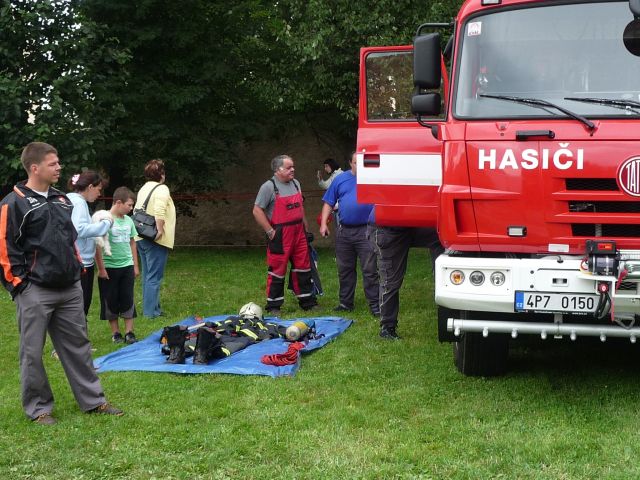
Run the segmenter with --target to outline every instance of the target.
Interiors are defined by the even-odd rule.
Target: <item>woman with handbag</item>
[[[164,162],[158,158],[150,161],[145,165],[144,174],[147,181],[137,194],[137,199],[134,211],[134,222],[139,233],[147,236],[148,238],[136,237],[136,245],[140,256],[142,271],[143,314],[152,319],[163,315],[160,305],[160,289],[163,278],[169,251],[174,245],[176,217],[175,207],[168,188],[165,184],[165,171]],[[156,238],[149,238],[148,232],[150,225],[142,226],[135,221],[141,211],[155,218]]]

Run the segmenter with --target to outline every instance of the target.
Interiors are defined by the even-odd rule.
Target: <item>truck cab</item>
[[[436,260],[435,300],[439,307],[439,339],[453,343],[455,365],[467,375],[497,375],[506,371],[509,344],[524,335],[546,338],[623,337],[634,343],[640,334],[640,133],[640,58],[638,50],[638,8],[635,1],[595,1],[555,2],[528,0],[468,0],[461,8],[452,26],[452,53],[449,73],[443,66],[438,32],[417,35],[412,52],[414,66],[412,108],[418,119],[400,129],[391,121],[374,127],[361,119],[368,97],[361,97],[358,149],[365,172],[367,155],[387,160],[392,171],[396,153],[429,156],[428,172],[412,168],[412,184],[390,184],[396,195],[377,196],[371,182],[357,186],[366,200],[394,211],[394,224],[425,226],[435,224],[446,252]],[[436,195],[410,197],[436,215],[405,217],[401,214],[409,207],[404,188],[421,182]]]

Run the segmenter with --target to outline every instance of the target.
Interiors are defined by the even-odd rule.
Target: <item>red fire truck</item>
[[[358,142],[358,200],[375,204],[376,222],[386,226],[436,226],[446,252],[436,260],[435,283],[439,339],[453,343],[455,365],[464,375],[500,375],[507,367],[509,342],[526,335],[542,339],[596,337],[602,341],[619,336],[635,343],[640,333],[640,243],[640,0],[612,1],[467,0],[452,24],[428,24],[421,26],[412,46],[367,48],[362,50]],[[441,55],[441,31],[451,26],[451,36]]]

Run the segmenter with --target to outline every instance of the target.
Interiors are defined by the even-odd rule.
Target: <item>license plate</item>
[[[567,293],[553,293],[537,292],[515,291],[515,310],[521,312],[531,311],[534,312],[564,312],[585,313],[594,312],[598,303],[598,295]]]

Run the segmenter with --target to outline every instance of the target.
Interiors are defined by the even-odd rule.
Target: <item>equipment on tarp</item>
[[[166,341],[166,345],[169,349],[167,363],[176,364],[183,364],[185,361],[185,343],[189,334],[187,327],[178,325],[170,326],[164,327],[162,336]]]
[[[299,320],[296,321],[286,329],[285,336],[286,340],[289,341],[294,342],[302,340],[306,337],[315,333],[315,320]]]
[[[208,364],[210,360],[224,358],[229,356],[236,352],[245,348],[255,342],[250,337],[246,337],[226,335],[220,335],[212,328],[206,326],[198,329],[193,364],[204,365]]]
[[[167,363],[176,364],[184,364],[186,358],[195,355],[193,363],[200,365],[208,364],[209,360],[224,358],[254,343],[274,338],[285,337],[286,327],[272,322],[264,322],[262,308],[253,302],[249,302],[241,307],[238,315],[232,315],[218,321],[200,322],[189,327],[181,326],[170,326],[164,327],[161,337],[162,353],[168,356]],[[200,320],[200,316],[195,319]]]
[[[241,307],[239,312],[239,316],[244,319],[256,320],[261,321],[263,320],[263,311],[260,306],[253,302],[249,302]]]
[[[278,366],[292,365],[296,363],[298,359],[299,353],[305,346],[303,342],[295,342],[290,344],[286,352],[281,354],[262,355],[261,360],[262,364]]]
[[[292,376],[296,374],[301,366],[300,357],[296,363],[280,366],[261,363],[261,357],[265,355],[284,353],[291,344],[284,339],[284,332],[288,326],[301,318],[286,320],[274,320],[273,323],[282,328],[283,336],[269,340],[253,343],[243,350],[237,352],[228,357],[213,361],[205,365],[194,364],[188,357],[184,364],[167,364],[168,347],[166,356],[160,353],[160,340],[164,329],[160,327],[136,343],[116,350],[93,360],[98,373],[109,372],[138,371],[179,374],[222,374],[245,375],[262,375],[270,377]],[[317,334],[316,339],[309,339],[301,353],[313,351],[327,346],[345,332],[353,322],[342,317],[314,317]],[[208,315],[203,319],[190,316],[175,324],[189,328],[206,320],[211,323],[222,322],[229,315]],[[185,350],[187,358],[189,352]]]

